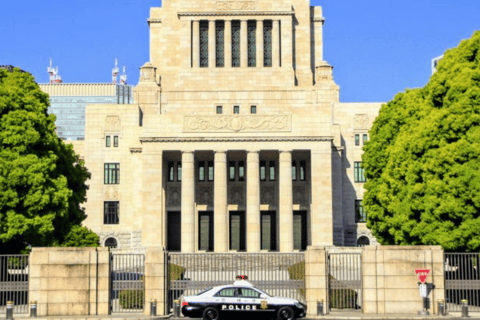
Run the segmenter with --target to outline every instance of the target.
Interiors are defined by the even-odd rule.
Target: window
[[[261,230],[260,234],[261,238],[261,250],[266,250],[273,251],[277,250],[276,229],[276,211],[261,211],[261,219],[260,224]]]
[[[368,139],[368,135],[367,134],[363,134],[363,142],[364,146],[366,141],[367,143]]]
[[[111,147],[111,136],[106,136],[106,147]]]
[[[269,166],[269,180],[271,181],[275,181],[275,161],[270,161]]]
[[[234,106],[233,109],[233,113],[235,114],[239,114],[239,106]]]
[[[216,67],[224,67],[225,63],[225,54],[224,56],[225,48],[225,43],[224,39],[225,31],[225,26],[224,21],[216,21]]]
[[[294,250],[306,250],[307,246],[307,211],[293,211],[293,230],[294,246]]]
[[[230,250],[239,251],[246,251],[246,226],[245,211],[230,211],[229,232],[229,236]]]
[[[355,134],[355,146],[359,146],[360,144],[360,136],[359,134]]]
[[[201,161],[200,163],[199,161],[198,174],[199,175],[198,177],[199,181],[205,181],[205,162]]]
[[[239,173],[239,179],[237,180],[241,181],[244,181],[245,179],[245,165],[243,161],[239,161],[238,169]]]
[[[266,181],[266,162],[264,161],[260,161],[260,180],[262,181]]]
[[[208,25],[208,21],[200,21],[200,67],[208,67],[208,31],[209,27]]]
[[[104,184],[119,184],[120,182],[120,164],[109,163],[105,163],[104,168]]]
[[[178,162],[177,167],[178,165],[177,170],[177,181],[180,181],[178,182],[182,181],[182,162]]]
[[[111,202],[104,202],[104,224],[119,224],[119,202],[117,201],[113,201],[115,202],[109,201]]]
[[[231,49],[232,55],[232,67],[240,67],[240,21],[232,21],[232,37],[231,35],[232,43],[232,51]]]
[[[231,161],[233,162],[229,162],[229,180],[231,181],[235,181],[235,162]]]
[[[257,112],[257,107],[254,105],[252,105],[251,108],[251,114],[256,114]]]
[[[260,293],[255,290],[248,288],[238,288],[238,297],[245,298],[260,298]]]
[[[363,200],[355,200],[355,206],[356,222],[359,223],[365,223],[367,220],[366,213],[363,206],[362,201]]]
[[[257,29],[256,25],[256,21],[248,21],[247,39],[248,51],[248,67],[256,67],[256,29]]]
[[[198,229],[199,227],[198,236],[198,242],[199,250],[206,251],[214,251],[213,240],[213,212],[199,212]]]
[[[221,106],[217,106],[216,109],[216,113],[218,114],[222,114],[223,112],[223,107]]]
[[[236,289],[234,288],[227,288],[218,292],[215,296],[220,297],[235,297],[236,295]]]
[[[366,182],[366,180],[364,174],[364,170],[361,165],[361,162],[354,162],[354,178],[355,182],[357,182],[361,183]]]
[[[211,161],[209,161],[208,164],[208,181],[213,181],[214,179],[214,163]]]
[[[110,237],[105,240],[104,245],[106,247],[113,248],[117,248],[117,243],[116,239],[115,239],[111,237]]]
[[[271,20],[269,21],[264,21],[263,39],[264,51],[264,67],[272,67],[272,22]]]
[[[118,147],[119,145],[119,137],[118,136],[114,136],[114,147]]]
[[[172,182],[173,180],[174,182],[174,162],[168,162],[168,181]]]
[[[360,237],[357,241],[357,247],[363,247],[368,246],[370,245],[370,241],[367,236],[364,236]]]
[[[302,181],[306,181],[306,161],[300,161],[300,180]]]
[[[292,161],[292,180],[295,181],[297,180],[297,163],[296,161]]]

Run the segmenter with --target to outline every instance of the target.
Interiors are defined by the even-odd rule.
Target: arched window
[[[370,245],[370,241],[368,237],[364,236],[360,237],[357,241],[357,247],[361,247],[368,246]]]
[[[117,240],[114,238],[110,237],[105,240],[105,247],[113,248],[117,248]]]

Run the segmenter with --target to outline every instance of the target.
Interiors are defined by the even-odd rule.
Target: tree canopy
[[[80,243],[75,240],[78,234],[92,234],[81,245],[98,246],[98,236],[79,225],[87,217],[81,205],[86,199],[87,187],[85,183],[90,176],[79,156],[75,154],[72,145],[66,144],[56,136],[55,116],[46,114],[49,103],[48,95],[42,92],[29,73],[23,73],[16,69],[12,72],[0,68],[0,253],[19,253],[32,246],[60,246],[67,242]]]
[[[470,39],[462,41],[458,47],[447,51],[438,65],[438,69],[425,87],[398,93],[394,99],[383,106],[370,131],[370,140],[365,147],[362,162],[367,180],[363,204],[368,215],[367,225],[380,243],[400,245],[440,245],[447,251],[480,251],[480,31],[476,31]]]

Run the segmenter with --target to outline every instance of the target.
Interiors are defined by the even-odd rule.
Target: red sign
[[[424,284],[430,272],[430,270],[428,269],[416,269],[415,272],[417,275],[421,283]]]

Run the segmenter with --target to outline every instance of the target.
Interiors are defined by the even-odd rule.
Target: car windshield
[[[213,289],[212,287],[209,288],[200,292],[195,295],[196,296],[202,295],[203,294]]]
[[[262,290],[257,287],[254,287],[256,290],[270,297],[274,297],[273,296]]]

